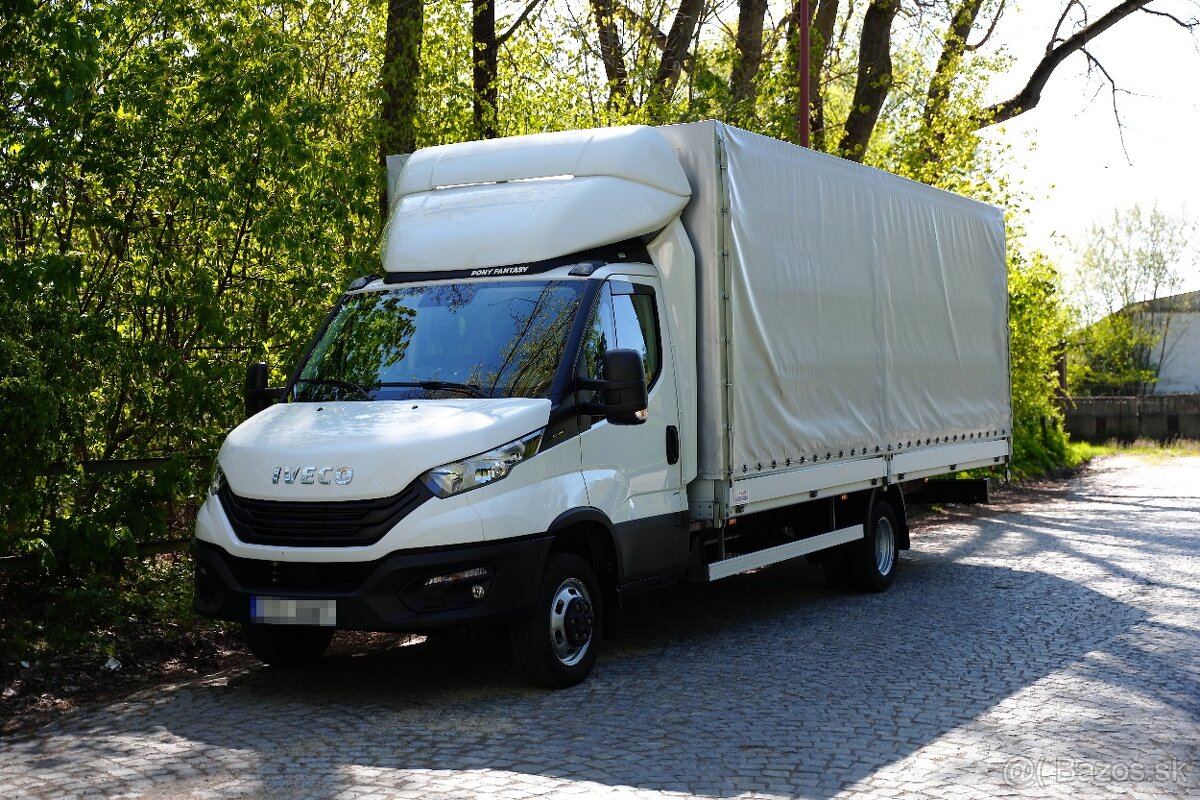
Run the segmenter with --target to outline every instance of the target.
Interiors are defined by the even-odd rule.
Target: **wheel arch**
[[[621,561],[617,547],[617,540],[612,522],[604,512],[594,507],[580,507],[561,513],[551,524],[548,530],[553,536],[553,541],[547,553],[564,552],[577,554],[591,565],[600,584],[603,602],[605,607],[605,628],[607,634],[615,633],[620,623],[621,598],[618,589],[623,579]]]
[[[881,499],[887,501],[891,506],[895,514],[898,527],[896,534],[896,545],[899,550],[910,550],[910,534],[907,516],[907,512],[903,492],[898,484],[890,484],[885,487],[873,490],[864,520],[868,520],[874,503]]]
[[[875,504],[882,500],[887,501],[894,511],[898,528],[896,532],[897,547],[901,550],[910,549],[910,534],[904,497],[899,485],[891,484],[883,487],[878,487],[852,495],[848,498],[847,507],[852,519],[864,526],[864,536],[869,536],[871,532],[867,528]]]

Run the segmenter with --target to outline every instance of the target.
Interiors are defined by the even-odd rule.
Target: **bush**
[[[1060,389],[1058,369],[1068,325],[1068,317],[1056,270],[1044,256],[1036,254],[1029,261],[1017,255],[1009,263],[1009,312],[1013,422],[1013,472],[1019,476],[1036,475],[1069,465],[1068,441],[1062,425],[1062,412],[1057,398]]]

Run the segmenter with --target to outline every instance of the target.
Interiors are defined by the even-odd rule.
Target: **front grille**
[[[343,563],[311,563],[266,561],[227,556],[224,560],[239,585],[249,591],[276,590],[350,592],[357,590],[378,568],[380,561]]]
[[[361,546],[373,544],[416,508],[433,495],[418,479],[395,496],[375,500],[324,502],[271,501],[239,497],[227,484],[219,491],[218,496],[232,527],[240,540],[246,543],[300,547]]]

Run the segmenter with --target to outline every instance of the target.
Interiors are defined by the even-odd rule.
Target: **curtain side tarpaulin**
[[[732,450],[728,463],[736,475],[766,464],[882,452],[909,441],[972,437],[1004,438],[1011,428],[1004,225],[1000,209],[866,167],[710,121],[660,128],[683,163],[694,193],[683,218],[697,254],[700,477],[719,478],[724,471],[725,398],[732,396]],[[721,252],[728,253],[729,314],[722,309]],[[731,345],[722,359],[725,320]],[[721,178],[720,146],[724,146],[726,170]],[[724,360],[733,389],[726,394]]]

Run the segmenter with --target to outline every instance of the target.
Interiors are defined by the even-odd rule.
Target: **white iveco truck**
[[[709,121],[661,128],[629,127],[536,135],[435,147],[396,160],[381,276],[355,280],[320,328],[285,388],[267,389],[265,365],[252,365],[247,375],[247,420],[228,436],[195,532],[195,607],[201,614],[244,623],[251,649],[268,664],[294,664],[319,657],[336,629],[418,631],[469,624],[508,624],[518,667],[537,683],[564,688],[586,678],[627,594],[680,581],[711,581],[802,555],[820,562],[830,583],[878,592],[889,587],[908,541],[903,487],[926,476],[1009,462],[1011,444],[1004,227],[999,210],[875,170]]]

